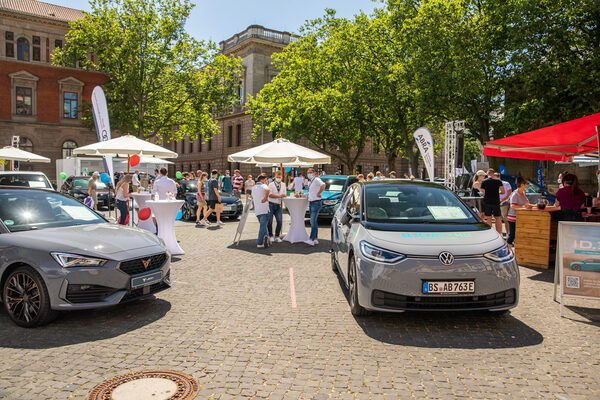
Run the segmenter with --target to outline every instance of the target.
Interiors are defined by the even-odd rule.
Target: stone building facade
[[[68,22],[82,17],[82,11],[32,0],[3,0],[0,4],[0,94],[0,146],[11,145],[12,136],[20,136],[20,148],[51,158],[51,164],[20,162],[17,167],[22,170],[38,170],[46,173],[52,181],[56,178],[55,160],[69,156],[73,148],[97,142],[96,134],[82,125],[80,109],[83,102],[90,102],[93,88],[106,82],[109,78],[99,73],[82,71],[75,68],[59,68],[51,65],[51,56],[53,51],[64,44],[64,38],[69,29]]]
[[[240,169],[244,175],[251,173],[257,174],[259,169],[247,164],[231,163],[227,162],[227,155],[253,147],[273,140],[272,134],[267,131],[252,142],[253,125],[261,121],[253,121],[250,115],[246,114],[244,107],[234,107],[231,113],[216,118],[221,131],[209,141],[200,144],[200,140],[191,141],[187,139],[167,145],[180,155],[170,167],[172,174],[176,171],[195,171],[199,169],[206,171],[211,169],[226,170]],[[245,73],[242,89],[239,94],[244,104],[250,94],[254,96],[275,77],[278,72],[271,63],[271,55],[284,49],[295,37],[289,33],[268,29],[258,25],[252,25],[245,30],[220,43],[222,53],[228,55],[232,54],[241,58]],[[386,159],[383,153],[378,154],[373,151],[373,145],[368,143],[356,167],[364,172],[380,170],[385,171]],[[329,173],[339,173],[344,174],[353,173],[335,162],[329,165],[317,166]],[[397,160],[397,168],[403,164],[408,171],[407,163]]]

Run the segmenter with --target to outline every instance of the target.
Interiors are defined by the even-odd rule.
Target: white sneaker
[[[257,245],[257,248],[263,248],[266,246],[262,245]]]
[[[303,242],[311,246],[314,246],[314,241],[309,239]]]
[[[224,222],[220,221],[218,221],[217,224],[221,225],[225,225]]]
[[[271,243],[275,242],[276,240],[275,236],[272,236],[269,238]]]
[[[315,245],[319,244],[318,240],[316,238],[313,242],[314,246]]]
[[[208,221],[202,220],[201,219],[200,224],[201,224],[205,226],[209,226],[210,224]]]
[[[279,237],[275,237],[274,241],[280,243],[282,242],[282,239]]]

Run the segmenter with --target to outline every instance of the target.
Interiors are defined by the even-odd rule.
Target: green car
[[[574,262],[569,265],[570,269],[573,270],[577,271],[584,270],[596,271],[600,272],[600,259],[586,259],[588,260]]]

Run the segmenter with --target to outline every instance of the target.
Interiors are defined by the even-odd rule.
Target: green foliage
[[[84,70],[96,70],[106,73],[110,79],[104,86],[108,101],[111,127],[120,131],[148,137],[158,136],[167,141],[180,139],[187,136],[193,139],[199,136],[208,137],[219,130],[212,114],[228,109],[236,100],[234,92],[241,82],[241,60],[220,55],[214,44],[197,41],[184,31],[184,26],[193,6],[188,0],[89,0],[93,12],[71,23],[71,30],[67,35],[65,49],[56,51],[53,62],[57,65],[72,65],[75,59]],[[84,105],[84,110],[89,120],[89,105]]]

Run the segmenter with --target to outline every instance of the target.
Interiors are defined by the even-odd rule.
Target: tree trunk
[[[392,171],[396,171],[395,164],[397,157],[397,153],[394,151],[389,151],[391,152],[387,152],[386,157],[387,155],[387,162],[389,169],[390,173]]]
[[[416,178],[420,178],[420,172],[418,166],[418,160],[419,162],[418,154],[413,151],[408,151],[409,161],[410,168],[412,169],[412,175]]]

